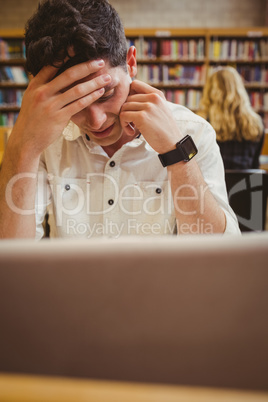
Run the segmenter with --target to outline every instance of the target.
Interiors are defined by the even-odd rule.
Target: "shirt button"
[[[163,191],[162,190],[161,188],[156,188],[156,193],[159,194]]]
[[[68,184],[65,185],[65,190],[68,191],[70,190],[70,185]]]
[[[113,161],[110,162],[110,167],[114,167],[115,166],[115,162]]]
[[[113,205],[114,204],[114,200],[112,199],[111,198],[108,202],[109,205]]]

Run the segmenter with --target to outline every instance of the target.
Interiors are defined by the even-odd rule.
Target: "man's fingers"
[[[95,73],[104,67],[104,60],[94,60],[92,61],[86,62],[73,66],[66,70],[61,74],[54,78],[51,71],[51,79],[46,81],[50,83],[48,85],[51,89],[51,94],[60,92],[73,85],[77,82]],[[54,77],[58,70],[58,69],[50,66],[54,71]]]
[[[119,117],[120,119],[120,121],[123,127],[125,127],[129,124],[131,124],[130,128],[133,127],[133,123],[136,127],[137,123],[136,120],[138,116],[136,112],[137,111],[123,111],[125,112],[121,112]]]
[[[147,94],[154,93],[158,94],[162,97],[164,97],[163,93],[159,90],[149,85],[144,82],[138,80],[134,80],[131,84],[130,91],[129,95],[140,94]]]
[[[154,88],[149,91],[150,92],[145,93],[140,92],[130,93],[126,101],[126,103],[130,103],[139,102],[143,103],[147,102],[156,103],[162,103],[165,98],[164,94],[161,91]]]
[[[93,61],[82,63],[71,67],[58,76],[53,80],[53,87],[56,92],[62,91],[72,85],[76,82],[81,80],[95,73],[105,66],[103,60],[93,60]]]
[[[148,99],[142,98],[136,99],[136,98],[134,95],[133,98],[134,99],[137,101],[130,100],[131,97],[128,98],[127,102],[126,102],[122,105],[121,112],[121,113],[127,111],[139,111],[147,109],[145,104],[147,101],[149,106],[149,104]]]
[[[103,95],[105,91],[104,88],[101,88],[97,90],[93,92],[92,92],[86,96],[80,98],[64,107],[61,111],[65,115],[71,116],[70,117],[70,118],[82,110],[90,105],[97,100]]]
[[[108,74],[103,74],[101,75],[89,80],[82,83],[77,84],[71,88],[61,94],[58,98],[59,104],[59,108],[66,106],[66,105],[86,96],[91,94],[99,89],[104,88],[111,80],[111,76]]]
[[[137,80],[133,80],[135,81],[132,81],[130,89],[130,95],[140,93],[145,93],[143,94],[150,93],[155,89],[154,88],[144,82]]]
[[[123,105],[121,110],[132,110],[130,109],[136,110],[140,110],[145,109],[151,107],[153,107],[153,105],[162,105],[163,101],[165,101],[165,98],[161,96],[157,93],[152,93],[148,94],[143,94],[129,95],[126,101]]]

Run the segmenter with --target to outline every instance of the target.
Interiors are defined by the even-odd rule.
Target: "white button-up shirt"
[[[146,141],[142,135],[125,144],[110,158],[100,146],[87,139],[73,123],[69,123],[60,138],[45,150],[40,161],[36,202],[36,238],[40,239],[43,235],[42,223],[47,209],[49,213],[50,237],[84,237],[89,238],[99,236],[118,237],[124,235],[159,235],[176,233],[175,213],[166,169],[161,164],[157,154]],[[195,157],[207,185],[226,215],[226,228],[225,233],[239,233],[236,216],[229,205],[225,186],[223,165],[213,128],[203,119],[182,106],[169,103],[170,107],[177,122],[180,132],[184,135],[191,135],[198,149],[198,153]],[[210,227],[202,219],[202,214],[198,221],[191,228],[187,228],[187,232],[194,233],[211,233]]]

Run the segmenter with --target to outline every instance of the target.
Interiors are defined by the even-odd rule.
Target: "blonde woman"
[[[199,109],[198,114],[208,120],[215,130],[217,140],[223,159],[225,169],[248,169],[259,168],[259,157],[263,143],[264,133],[264,129],[261,117],[252,109],[247,92],[244,86],[241,76],[234,68],[228,66],[215,69],[209,76],[205,85]]]

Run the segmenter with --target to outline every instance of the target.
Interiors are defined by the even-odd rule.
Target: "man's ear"
[[[133,46],[131,46],[128,51],[127,56],[127,64],[128,72],[131,78],[135,77],[137,73],[137,69],[136,52],[136,48]]]

